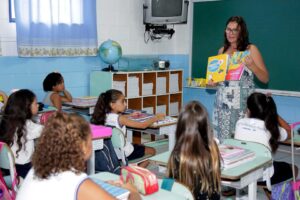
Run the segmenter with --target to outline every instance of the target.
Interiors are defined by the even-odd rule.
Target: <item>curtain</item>
[[[16,30],[17,28],[17,41],[18,55],[22,57],[63,56],[95,56],[97,52],[96,4],[96,0],[15,0]]]

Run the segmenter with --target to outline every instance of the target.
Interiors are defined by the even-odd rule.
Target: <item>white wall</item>
[[[127,55],[136,54],[189,54],[189,36],[191,28],[189,23],[187,24],[174,26],[175,32],[171,40],[165,38],[157,42],[152,42],[151,40],[146,44],[144,41],[144,35],[145,27],[143,24],[143,8],[142,10],[143,0],[97,0],[97,17],[98,39],[99,44],[108,39],[114,40],[120,43],[123,49],[123,54]],[[0,0],[0,41],[2,49],[2,56],[17,56],[16,45],[16,30],[15,23],[9,23],[8,0]],[[189,8],[190,10],[192,4],[190,2]],[[191,22],[190,17],[187,21]]]

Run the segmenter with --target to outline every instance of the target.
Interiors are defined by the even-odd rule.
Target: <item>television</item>
[[[188,0],[144,0],[143,11],[143,20],[144,24],[155,24],[159,25],[164,24],[174,24],[187,23],[188,6],[189,2]]]

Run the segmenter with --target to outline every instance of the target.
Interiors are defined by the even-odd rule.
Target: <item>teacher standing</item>
[[[257,47],[249,42],[248,30],[245,22],[243,18],[239,16],[233,16],[228,19],[226,25],[224,33],[224,45],[219,49],[218,54],[227,54],[231,56],[237,51],[249,51],[250,53],[245,59],[244,63],[245,65],[245,69],[239,81],[226,81],[219,83],[215,98],[213,114],[213,122],[214,132],[221,142],[227,138],[233,138],[236,123],[238,119],[244,117],[246,109],[246,98],[253,92],[255,87],[254,82],[254,76],[263,83],[267,83],[269,80],[269,75],[261,55]]]

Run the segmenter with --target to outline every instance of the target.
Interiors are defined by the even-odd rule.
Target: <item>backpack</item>
[[[120,175],[121,166],[112,144],[112,142],[110,138],[106,139],[104,139],[103,149],[95,151],[95,169],[96,173],[99,172],[109,172]]]
[[[9,189],[3,176],[1,168],[0,169],[0,200],[14,200],[16,196],[17,184],[17,175],[15,169],[13,174],[10,175],[13,176],[13,177],[11,189]],[[5,155],[7,155],[9,150],[10,150],[6,144],[2,142],[0,142],[0,151],[1,155],[0,162],[4,162],[1,164],[5,164],[6,161],[7,163],[11,161],[9,157]],[[10,176],[9,178],[11,179]],[[6,167],[5,168],[6,170]]]
[[[1,169],[0,171],[0,200],[12,200],[14,199],[14,195],[16,194],[10,194],[10,192],[6,184],[2,175]]]

